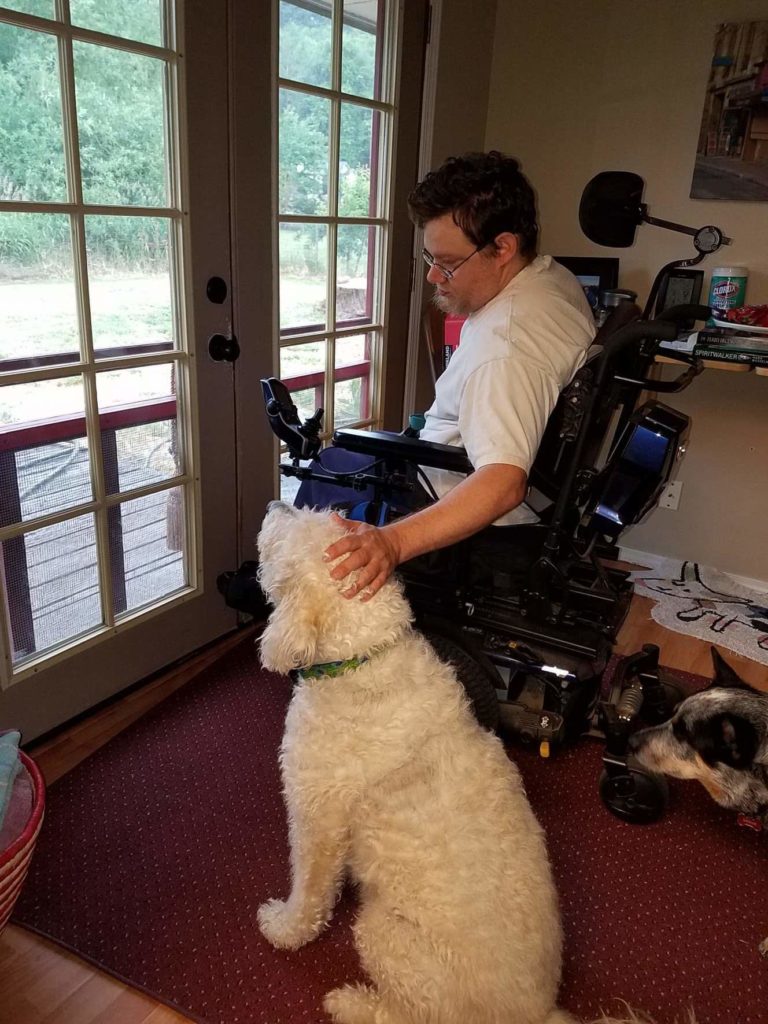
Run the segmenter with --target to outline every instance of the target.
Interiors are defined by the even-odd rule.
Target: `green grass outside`
[[[79,343],[74,281],[70,280],[25,280],[0,281],[0,359],[76,353]],[[168,275],[123,275],[97,278],[90,283],[90,292],[95,350],[174,338]],[[61,378],[0,389],[0,423],[20,423],[84,411],[84,400],[80,378]],[[281,306],[289,323],[314,323],[325,320],[325,285],[323,281],[285,275],[280,282]],[[163,367],[167,381],[158,377],[159,367],[128,370],[101,378],[99,398],[102,405],[124,403],[141,398],[156,397],[170,384],[168,369]],[[289,376],[325,368],[324,342],[282,349],[279,374]],[[352,422],[360,417],[360,380],[338,383],[335,398],[337,423]],[[337,366],[362,360],[365,344],[362,337],[337,342]],[[309,392],[295,396],[305,416],[313,412],[314,393]]]

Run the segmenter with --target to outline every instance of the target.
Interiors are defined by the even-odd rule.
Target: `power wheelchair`
[[[606,743],[600,793],[608,809],[625,820],[642,823],[659,817],[666,803],[665,781],[640,769],[628,758],[628,738],[638,723],[651,724],[667,719],[681,694],[658,665],[659,650],[651,644],[620,662],[608,694],[601,692],[602,678],[632,595],[629,573],[615,566],[618,539],[625,528],[640,521],[655,504],[688,440],[689,418],[649,394],[670,394],[686,388],[704,367],[688,355],[677,356],[686,365],[673,381],[659,381],[648,376],[660,343],[678,337],[681,324],[710,317],[708,306],[678,306],[658,313],[653,307],[665,274],[676,266],[690,266],[728,241],[716,227],[696,230],[650,218],[642,200],[643,180],[627,172],[607,172],[590,181],[582,197],[579,219],[587,237],[601,245],[629,246],[641,221],[693,234],[698,256],[667,265],[658,273],[644,310],[628,301],[617,306],[598,333],[585,365],[562,393],[547,426],[529,478],[540,522],[536,527],[491,528],[458,545],[402,565],[399,570],[418,625],[429,637],[439,654],[454,664],[480,722],[550,755],[562,744],[590,734]],[[379,524],[402,513],[418,485],[419,466],[469,473],[473,470],[463,449],[421,441],[415,428],[399,433],[349,429],[334,432],[331,447],[356,454],[365,465],[346,471],[329,471],[321,466],[321,410],[302,423],[288,390],[278,379],[261,381],[271,429],[286,446],[290,461],[279,466],[283,475],[349,489],[349,515]],[[255,563],[247,563],[236,573],[223,574],[218,584],[229,604],[254,612]]]

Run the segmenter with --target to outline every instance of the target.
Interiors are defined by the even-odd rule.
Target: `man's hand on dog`
[[[325,558],[329,562],[347,554],[345,559],[331,570],[331,576],[340,581],[358,569],[357,581],[341,593],[347,598],[360,596],[363,601],[368,601],[376,594],[396,568],[401,559],[396,537],[392,531],[356,521],[349,521],[335,514],[333,520],[347,531],[346,535],[326,549]]]

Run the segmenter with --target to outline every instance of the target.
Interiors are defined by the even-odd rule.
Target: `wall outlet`
[[[668,482],[661,494],[658,503],[659,507],[671,510],[677,510],[679,506],[683,483],[680,480]]]

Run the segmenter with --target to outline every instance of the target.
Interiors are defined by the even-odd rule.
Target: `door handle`
[[[217,361],[222,361],[233,362],[237,360],[240,354],[240,346],[235,336],[227,337],[220,334],[214,334],[209,338],[208,345],[209,354],[212,360]]]

